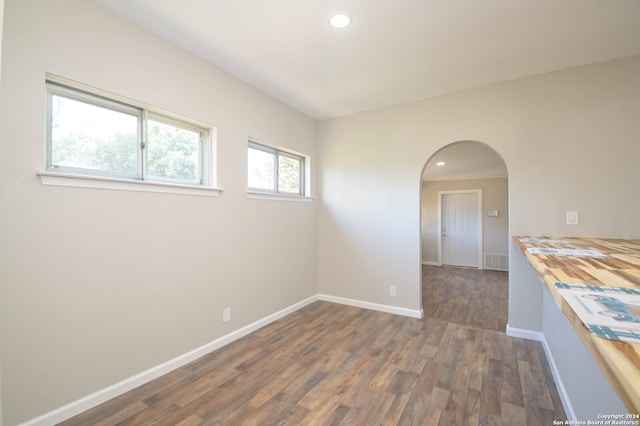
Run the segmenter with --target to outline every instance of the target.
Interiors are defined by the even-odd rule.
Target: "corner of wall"
[[[534,271],[528,263],[523,255],[512,240],[510,241],[509,250],[509,324],[515,329],[529,330],[533,332],[542,332],[542,299],[543,285]]]

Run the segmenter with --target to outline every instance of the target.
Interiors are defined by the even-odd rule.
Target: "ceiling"
[[[430,158],[423,171],[422,178],[423,181],[435,181],[503,177],[507,177],[507,168],[502,158],[489,146],[479,142],[471,141],[463,141],[448,145],[437,152]],[[436,165],[440,162],[446,163],[441,166]]]
[[[640,54],[640,0],[237,0],[96,0],[278,99],[318,120],[332,118],[552,71]],[[347,29],[335,30],[328,25],[329,17],[336,12],[348,13],[354,21]]]

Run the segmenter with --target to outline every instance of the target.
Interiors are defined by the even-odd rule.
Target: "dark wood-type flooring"
[[[505,332],[508,320],[508,272],[489,270],[484,270],[431,266],[423,266],[422,273],[423,309],[426,317],[443,319],[452,322],[480,327]]]
[[[495,289],[487,288],[502,278],[506,282],[506,273],[484,274],[488,271],[424,267],[425,318],[420,320],[325,302],[316,302],[202,358],[67,421],[65,425],[358,425],[548,425],[565,417],[541,344],[508,336],[500,328],[506,314],[506,293],[504,307],[495,310],[486,300]],[[487,308],[498,315],[492,320]],[[478,281],[486,281],[484,291]]]

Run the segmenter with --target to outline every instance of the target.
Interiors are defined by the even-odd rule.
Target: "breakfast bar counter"
[[[599,296],[606,292],[616,292],[635,299],[640,295],[640,240],[631,240],[600,238],[560,238],[521,236],[513,238],[515,243],[539,276],[555,302],[569,321],[580,338],[609,379],[613,387],[631,413],[640,413],[640,343],[637,320],[640,315],[637,305],[619,302],[617,297]],[[621,332],[623,339],[617,340],[615,333],[607,334],[608,327],[597,327],[584,323],[584,315],[576,304],[566,295],[568,291],[584,289],[594,293],[573,297],[578,302],[600,303],[609,322],[619,323],[625,331]],[[607,311],[609,304],[618,303],[611,308],[613,312]],[[578,297],[591,298],[586,300]]]

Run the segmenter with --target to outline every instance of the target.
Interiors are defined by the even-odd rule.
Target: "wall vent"
[[[508,271],[508,255],[498,254],[485,254],[484,261],[484,269],[496,270],[503,271]]]

